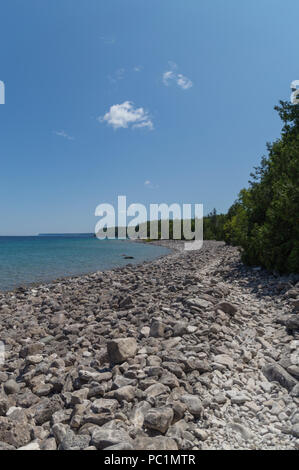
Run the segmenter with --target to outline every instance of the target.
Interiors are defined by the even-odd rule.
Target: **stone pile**
[[[243,266],[236,249],[217,242],[206,242],[199,252],[184,252],[178,241],[172,254],[150,263],[59,281],[34,288],[20,288],[13,292],[0,294],[0,339],[5,345],[5,362],[0,368],[0,449],[57,450],[120,450],[283,449],[299,449],[299,279],[294,276],[283,277]]]

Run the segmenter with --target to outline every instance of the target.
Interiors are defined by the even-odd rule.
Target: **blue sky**
[[[205,213],[216,207],[218,211],[226,211],[236,198],[240,189],[247,185],[250,173],[266,150],[266,143],[280,136],[281,123],[273,107],[281,99],[289,99],[291,81],[299,79],[298,30],[299,3],[295,0],[43,0],[2,0],[0,15],[0,79],[6,84],[6,104],[0,106],[0,235],[33,234],[40,232],[92,232],[97,221],[93,213],[99,203],[115,203],[118,195],[126,195],[129,203],[204,203]]]

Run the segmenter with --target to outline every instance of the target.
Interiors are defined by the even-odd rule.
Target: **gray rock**
[[[8,451],[15,450],[17,449],[13,446],[4,442],[0,442],[0,451]]]
[[[299,438],[299,423],[297,423],[293,425],[291,431],[291,433],[294,437]]]
[[[196,396],[187,394],[181,397],[181,401],[186,404],[187,409],[193,416],[197,417],[201,417],[203,414],[203,408],[201,400]]]
[[[151,323],[150,330],[150,336],[155,338],[164,337],[165,330],[165,326],[163,322],[161,320],[157,319],[153,319]]]
[[[233,358],[229,356],[226,354],[219,354],[214,357],[214,362],[217,364],[219,364],[229,368],[229,369],[233,369],[234,363]]]
[[[212,303],[204,299],[198,298],[191,298],[186,300],[186,304],[192,307],[197,307],[201,309],[207,309],[212,306]]]
[[[74,405],[82,404],[87,398],[89,391],[89,389],[87,388],[83,388],[81,389],[76,391],[72,393],[71,398],[71,404]]]
[[[38,404],[33,406],[33,414],[35,421],[37,425],[42,425],[51,419],[52,415],[57,411],[61,409],[61,406],[58,401],[57,401],[53,399],[48,399],[46,398],[41,400]]]
[[[54,451],[58,450],[57,449],[57,445],[56,442],[54,438],[50,438],[46,440],[41,444],[41,450]]]
[[[195,436],[201,441],[206,441],[208,438],[208,434],[205,430],[199,429],[195,429],[194,432]]]
[[[145,415],[144,420],[144,425],[146,428],[155,430],[165,434],[167,430],[171,424],[174,416],[174,413],[172,409],[167,407],[163,407],[161,408],[153,408],[148,411]]]
[[[229,426],[231,429],[239,433],[245,441],[250,441],[253,437],[253,436],[250,430],[249,431],[246,427],[239,423],[231,423]]]
[[[129,435],[124,431],[117,430],[111,429],[96,429],[92,434],[91,444],[95,446],[99,450],[105,449],[112,446],[121,445],[125,445],[131,443],[131,439]]]
[[[0,397],[0,416],[6,416],[6,414],[10,407],[10,403],[8,399],[3,397],[4,398]]]
[[[186,334],[187,332],[187,325],[185,323],[181,322],[178,322],[174,325],[173,330],[173,336],[182,336]]]
[[[105,448],[105,451],[121,451],[130,450],[134,450],[133,444],[128,442],[121,442],[123,443],[116,444]]]
[[[224,312],[232,316],[236,314],[234,313],[237,313],[238,309],[236,306],[229,302],[225,301],[220,303],[216,306],[216,309],[222,310]]]
[[[19,384],[14,380],[10,379],[12,380],[8,380],[4,385],[4,390],[7,395],[15,394],[19,392],[20,388]]]
[[[107,345],[107,350],[109,358],[111,364],[120,364],[124,362],[129,358],[134,356],[137,350],[137,344],[135,338],[122,338],[109,341]]]
[[[143,436],[138,436],[136,440],[133,442],[134,450],[166,450],[164,451],[178,450],[178,446],[175,440],[167,437],[161,436],[156,437],[152,438]]]
[[[70,429],[66,434],[59,447],[59,450],[83,450],[89,446],[91,439],[90,435],[75,435]]]
[[[18,448],[27,445],[31,440],[30,427],[25,416],[22,412],[17,411],[10,416],[12,417],[0,417],[0,441],[15,447]]]
[[[64,440],[67,434],[67,428],[64,424],[60,423],[55,423],[52,428],[52,432],[58,445]]]
[[[231,403],[233,404],[242,405],[248,401],[250,401],[250,397],[249,399],[245,394],[236,394],[231,397]]]
[[[157,383],[152,385],[147,388],[146,389],[144,393],[145,393],[146,397],[150,398],[150,397],[154,398],[162,394],[168,393],[169,390],[170,389],[161,383]]]
[[[269,364],[265,366],[262,370],[264,374],[268,379],[270,381],[276,381],[278,382],[285,388],[289,391],[291,391],[297,384],[298,383],[296,379],[292,377],[289,373],[278,364],[276,363],[272,363],[274,364]]]
[[[33,343],[27,345],[21,349],[20,354],[19,354],[21,358],[25,358],[28,356],[34,356],[34,355],[42,353],[45,347],[46,346],[42,343]]]
[[[117,400],[121,402],[124,401],[130,402],[134,400],[135,395],[136,391],[135,387],[134,387],[130,385],[128,386],[122,387],[118,389],[114,392],[114,396]]]
[[[299,330],[299,314],[294,315],[290,316],[286,322],[286,326],[288,330],[294,331]]]
[[[98,399],[93,402],[91,407],[94,413],[98,413],[98,414],[107,412],[112,413],[118,408],[118,401],[113,399],[107,399],[101,398],[99,399]]]
[[[28,444],[25,446],[20,447],[18,450],[23,451],[37,451],[41,450],[40,446],[38,442],[33,442],[29,444]]]

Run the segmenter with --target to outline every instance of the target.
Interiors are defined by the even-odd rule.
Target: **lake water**
[[[78,236],[50,237],[0,237],[0,291],[10,290],[22,285],[47,282],[65,276],[70,276],[111,269],[124,266],[129,263],[135,264],[154,259],[170,252],[166,248],[147,244],[135,243],[125,240],[105,240],[101,241],[95,238]],[[135,257],[126,261],[123,255]]]

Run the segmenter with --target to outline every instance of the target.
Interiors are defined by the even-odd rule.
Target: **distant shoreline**
[[[114,267],[110,267],[101,269],[96,269],[84,272],[79,272],[76,274],[70,274],[54,277],[48,280],[39,280],[31,282],[21,282],[15,287],[11,289],[0,288],[0,296],[16,292],[22,290],[26,291],[34,288],[49,287],[54,284],[68,280],[76,280],[80,278],[85,278],[89,276],[92,276],[98,273],[112,271],[117,271],[131,265],[136,266],[141,266],[146,263],[151,263],[159,259],[170,255],[174,252],[179,250],[178,246],[183,246],[182,241],[175,242],[170,240],[156,241],[148,242],[144,240],[121,240],[114,240],[116,241],[129,242],[133,244],[143,244],[146,246],[159,246],[168,250],[170,252],[157,255],[150,259],[147,259],[137,262],[135,256],[131,257],[123,253],[120,255],[120,259],[128,261],[123,265],[118,265]],[[77,237],[69,237],[73,239]],[[81,237],[85,239],[89,237]],[[61,239],[66,238],[62,236]]]

